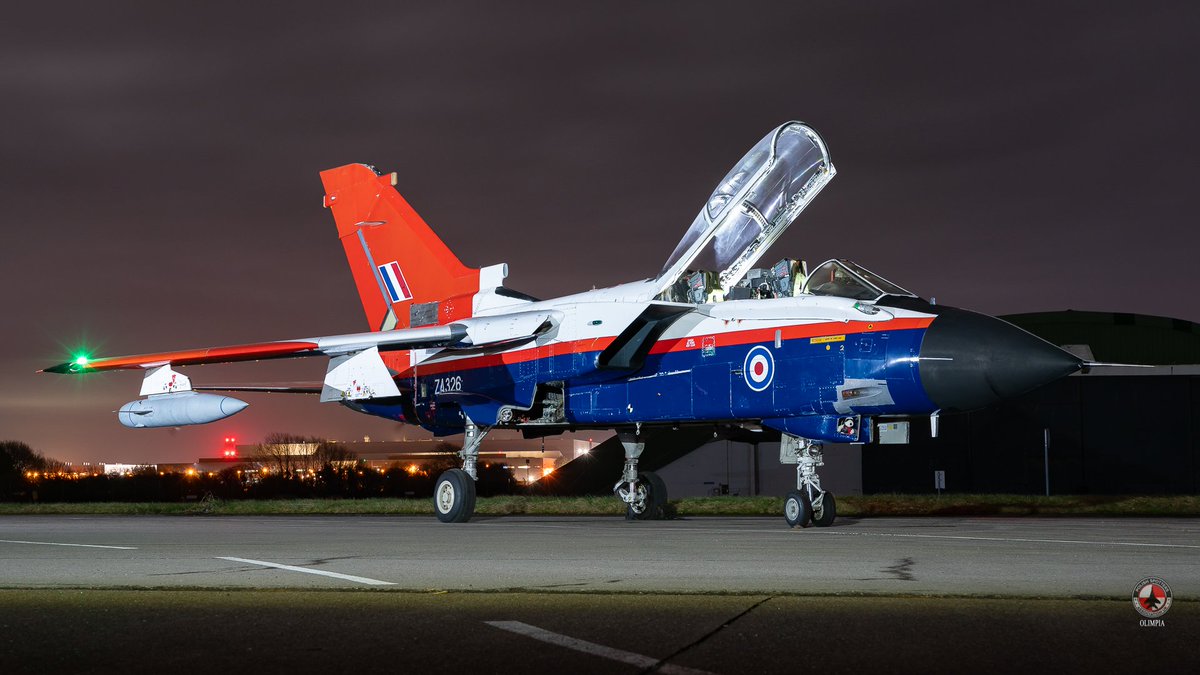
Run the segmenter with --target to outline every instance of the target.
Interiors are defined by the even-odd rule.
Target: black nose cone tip
[[[927,396],[943,411],[963,411],[977,409],[1001,400],[1014,397],[1077,371],[1082,367],[1082,361],[1073,355],[1007,322],[982,314],[951,308],[939,308],[939,314],[926,331],[919,356],[919,374]]]

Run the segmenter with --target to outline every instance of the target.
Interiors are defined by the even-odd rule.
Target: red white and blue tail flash
[[[378,270],[382,281],[390,297],[391,303],[396,303],[411,300],[413,296],[397,261],[393,261],[387,264],[379,266]]]

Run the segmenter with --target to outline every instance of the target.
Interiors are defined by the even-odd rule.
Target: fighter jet
[[[654,427],[768,428],[782,433],[781,462],[796,465],[796,488],[786,497],[784,515],[788,526],[829,526],[836,517],[835,496],[822,488],[817,468],[823,465],[823,443],[870,443],[874,419],[923,416],[979,408],[1075,372],[1085,365],[1079,358],[997,318],[932,303],[849,260],[833,259],[814,267],[786,258],[765,269],[754,266],[836,174],[826,143],[810,126],[792,121],[771,130],[733,167],[712,193],[664,265],[651,278],[543,301],[505,287],[507,264],[467,268],[395,189],[398,177],[359,163],[323,171],[324,206],[332,212],[371,331],[367,332],[118,357],[80,357],[44,370],[75,375],[117,369],[143,370],[141,398],[120,408],[119,421],[134,429],[209,423],[238,413],[247,403],[203,390],[319,393],[321,401],[426,429],[438,436],[464,434],[460,467],[443,472],[435,485],[435,514],[444,523],[470,520],[475,506],[476,462],[481,441],[493,429],[517,429],[532,437],[585,429],[613,429],[624,447],[625,467],[614,489],[632,520],[661,517],[668,492],[659,476],[639,470],[644,430]],[[201,387],[176,369],[191,365],[317,356],[329,358],[323,383],[312,386]]]

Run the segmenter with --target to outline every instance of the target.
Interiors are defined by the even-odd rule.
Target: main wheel
[[[832,524],[836,516],[836,502],[833,493],[826,491],[820,500],[820,506],[813,504],[812,511],[812,525],[820,527],[827,527]]]
[[[807,527],[812,516],[812,508],[807,495],[803,491],[797,490],[790,491],[785,499],[784,510],[785,520],[790,527]]]
[[[665,483],[658,475],[652,472],[645,472],[639,475],[638,488],[639,498],[638,503],[627,505],[626,520],[659,520],[664,518],[664,508],[667,502],[668,495]]]
[[[467,522],[473,514],[476,498],[475,482],[463,469],[449,469],[441,474],[435,485],[433,501],[436,515],[441,522],[454,523]]]

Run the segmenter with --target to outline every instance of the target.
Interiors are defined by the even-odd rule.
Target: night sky
[[[362,331],[367,327],[316,172],[353,161],[400,173],[398,188],[468,266],[509,262],[511,287],[545,298],[655,274],[720,178],[768,129],[793,118],[811,124],[829,144],[838,175],[764,259],[848,257],[937,302],[994,313],[1069,309],[1137,312],[1200,320],[1195,271],[1198,167],[1198,13],[1195,3],[958,3],[739,3],[345,3],[208,3],[198,12],[177,4],[43,3],[8,7],[0,33],[0,302],[0,439],[22,440],[48,455],[71,461],[186,461],[214,455],[224,435],[251,442],[277,430],[343,439],[418,437],[420,432],[301,396],[244,395],[252,407],[225,422],[179,430],[127,430],[112,412],[137,396],[141,375],[122,371],[83,378],[33,374],[82,348],[110,355]],[[321,379],[325,359],[185,369],[195,383]]]

